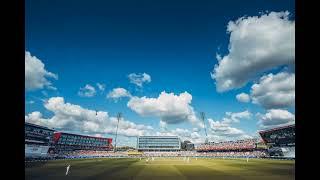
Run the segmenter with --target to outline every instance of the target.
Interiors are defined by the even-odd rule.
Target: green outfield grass
[[[157,158],[147,164],[145,159],[140,160],[139,158],[135,159],[131,158],[123,159],[92,159],[70,160],[62,160],[43,162],[26,163],[25,172],[25,176],[26,180],[62,180],[66,179],[85,180],[93,179],[102,180],[122,180],[126,179],[139,180],[184,180],[188,179],[203,180],[201,179],[210,180],[242,180],[246,179],[251,180],[290,180],[294,179],[295,173],[295,162],[286,160],[273,160],[251,159],[247,163],[246,159],[199,159],[191,158],[189,163],[183,161],[181,157],[179,158]],[[71,166],[68,176],[65,175],[66,167],[69,163]]]

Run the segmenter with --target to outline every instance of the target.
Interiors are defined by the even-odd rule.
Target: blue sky
[[[225,117],[226,112],[238,113],[247,110],[253,115],[248,119],[242,120],[238,123],[233,124],[232,127],[243,130],[246,134],[253,135],[259,128],[257,124],[259,120],[255,113],[265,114],[268,110],[258,104],[238,102],[235,95],[243,92],[249,94],[251,87],[255,81],[250,81],[241,87],[221,92],[217,91],[215,81],[210,74],[218,63],[216,54],[227,55],[230,35],[227,31],[228,22],[246,16],[260,16],[262,11],[266,14],[273,12],[290,11],[289,20],[294,22],[294,1],[225,1],[221,2],[205,1],[196,2],[186,1],[75,1],[38,1],[26,0],[25,31],[25,50],[42,62],[46,71],[53,73],[59,78],[47,78],[57,90],[44,87],[26,91],[26,116],[35,111],[40,112],[44,118],[50,118],[54,116],[54,112],[44,107],[44,103],[41,99],[45,101],[53,97],[63,97],[65,102],[88,109],[108,112],[109,116],[116,116],[117,112],[122,112],[125,119],[136,124],[148,125],[154,127],[155,131],[159,131],[159,122],[161,117],[154,115],[143,116],[127,106],[130,97],[124,97],[116,101],[106,97],[109,92],[118,87],[124,88],[133,96],[138,97],[157,98],[162,91],[177,95],[186,92],[193,96],[191,104],[197,117],[202,110],[208,118],[218,121]],[[140,74],[147,73],[151,78],[151,82],[145,82],[141,88],[130,82],[128,76],[132,73]],[[94,97],[80,97],[78,91],[87,84],[93,86],[97,92]],[[168,124],[169,131],[178,128],[191,130],[195,125],[186,121],[182,123]],[[279,66],[260,72],[277,74],[283,70],[283,66]],[[105,84],[105,91],[99,91],[96,83]],[[289,112],[294,113],[294,106],[286,107]],[[126,142],[133,138],[122,137]],[[111,132],[102,136],[114,136]],[[203,136],[203,131],[198,131],[199,135]],[[73,129],[77,132],[82,133],[80,129]],[[256,81],[263,75],[257,75]]]

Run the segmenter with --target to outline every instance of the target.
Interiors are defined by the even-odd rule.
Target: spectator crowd
[[[73,158],[85,158],[106,157],[113,158],[130,157],[180,157],[178,156],[187,157],[185,156],[192,157],[220,157],[224,158],[224,157],[228,158],[237,157],[253,157],[257,158],[264,157],[268,157],[266,149],[260,149],[256,148],[256,139],[251,139],[249,140],[245,140],[231,141],[215,143],[202,144],[197,147],[194,151],[170,151],[172,152],[164,151],[149,151],[141,153],[129,153],[125,151],[119,151],[115,152],[111,151],[106,151],[96,150],[98,151],[90,150],[80,150],[72,151],[51,155],[51,157],[55,159],[68,158],[68,159]]]
[[[246,140],[230,141],[216,143],[204,144],[200,145],[195,149],[199,152],[218,151],[226,151],[245,150],[254,150],[256,147],[256,142],[258,142],[254,139],[250,139]]]
[[[84,150],[76,150],[76,151],[61,153],[60,153],[56,156],[59,158],[82,158],[99,157],[126,157],[127,155],[127,153],[125,152],[120,152],[106,151],[102,151]]]

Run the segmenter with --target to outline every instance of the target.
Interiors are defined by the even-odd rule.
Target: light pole
[[[205,113],[204,112],[200,112],[201,119],[202,119],[205,132],[206,137],[205,142],[205,144],[208,144],[208,138],[206,129],[205,120]]]
[[[116,152],[116,148],[117,138],[118,127],[120,118],[121,118],[121,113],[118,113],[117,116],[117,123],[116,134],[115,141],[114,152]]]

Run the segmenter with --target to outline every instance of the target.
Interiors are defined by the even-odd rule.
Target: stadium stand
[[[97,137],[74,134],[62,132],[55,132],[54,135],[54,141],[53,145],[54,145],[55,152],[59,154],[63,153],[70,152],[77,150],[91,150],[100,151],[104,150],[106,151],[111,150],[112,146],[112,139],[110,138]]]
[[[78,158],[81,155],[87,154],[89,156],[104,155],[103,152],[105,151],[109,151],[113,148],[112,145],[112,138],[94,137],[68,133],[62,132],[56,132],[52,129],[34,124],[25,122],[25,157],[26,161],[37,159],[45,159],[62,158],[73,157],[75,154]],[[87,150],[84,152],[80,151],[82,150]]]
[[[25,158],[28,159],[41,158],[43,159],[48,158],[48,152],[52,150],[51,146],[53,142],[53,136],[54,130],[46,127],[33,124],[29,123],[25,123]]]
[[[233,141],[215,142],[211,142],[198,145],[194,150],[192,146],[188,151],[186,147],[184,150],[180,149],[180,139],[175,136],[166,136],[162,137],[158,136],[140,136],[137,144],[138,150],[133,150],[129,148],[119,151],[113,152],[112,139],[108,138],[87,136],[62,132],[54,132],[54,130],[41,126],[25,123],[25,130],[26,158],[64,159],[67,158],[88,158],[103,157],[110,158],[133,157],[179,157],[188,156],[192,157],[219,158],[264,158],[272,156],[294,158],[295,156],[295,127],[294,125],[271,129],[258,132],[263,140],[253,139],[249,139]],[[39,156],[35,156],[36,152]],[[29,153],[33,150],[34,153]]]
[[[226,151],[239,150],[237,151],[244,150],[254,150],[256,147],[257,140],[255,139],[250,139],[246,140],[230,141],[215,143],[201,144],[197,149],[198,152],[209,152],[222,151]]]
[[[258,140],[259,139],[245,139],[247,140],[228,141],[215,143],[211,142],[207,144],[201,144],[196,148],[197,154],[196,153],[197,156],[216,157],[266,157],[267,155],[266,149],[262,148],[257,148]]]
[[[295,158],[295,124],[291,125],[261,131],[259,133],[264,142],[268,147],[268,152],[270,156],[274,157],[278,157]]]

